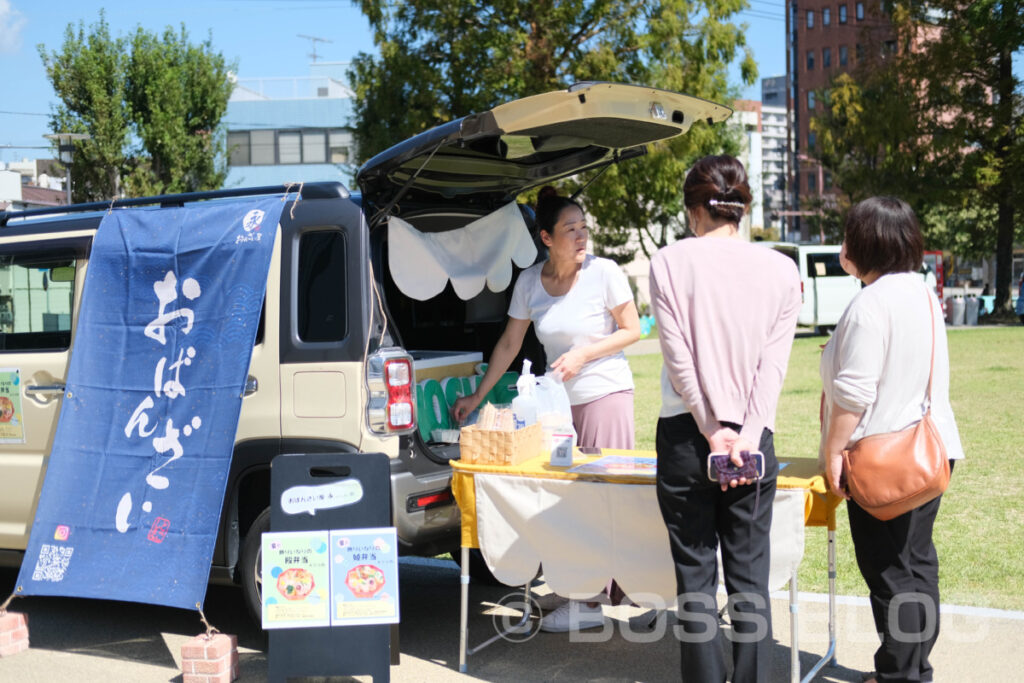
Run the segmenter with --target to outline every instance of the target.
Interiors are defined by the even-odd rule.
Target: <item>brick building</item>
[[[807,200],[820,197],[826,204],[835,199],[831,175],[817,160],[815,136],[808,125],[814,112],[822,107],[821,97],[826,97],[832,79],[844,72],[855,72],[858,66],[874,56],[896,51],[897,46],[893,29],[880,0],[787,0],[787,75],[791,85],[787,104],[792,115],[789,196],[792,211],[805,210]],[[805,241],[809,238],[807,221],[795,216],[794,227]]]

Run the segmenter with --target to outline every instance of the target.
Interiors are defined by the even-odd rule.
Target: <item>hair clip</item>
[[[712,199],[708,200],[708,206],[725,206],[741,208],[745,208],[745,204],[738,202],[734,202]]]

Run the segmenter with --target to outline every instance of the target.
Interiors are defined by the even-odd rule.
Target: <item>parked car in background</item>
[[[826,331],[836,325],[848,304],[861,288],[860,281],[846,273],[841,267],[839,257],[841,247],[837,245],[807,244],[780,242],[760,242],[764,246],[782,252],[794,260],[800,272],[802,304],[798,317],[798,325],[812,327],[817,331]]]

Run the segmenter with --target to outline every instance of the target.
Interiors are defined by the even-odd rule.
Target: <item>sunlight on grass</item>
[[[1024,523],[1024,503],[1019,492],[1024,406],[1020,403],[1024,381],[1024,327],[983,329],[951,329],[948,334],[951,360],[951,398],[967,459],[957,465],[937,519],[934,536],[940,559],[940,588],[943,602],[1011,609],[1024,609],[1024,564],[1019,533]],[[796,339],[778,411],[775,444],[779,456],[816,457],[819,439],[818,412],[820,389],[818,364],[825,337],[807,337]],[[660,354],[628,357],[636,382],[635,406],[638,449],[654,449],[655,428],[660,404]],[[800,590],[819,592],[827,591],[826,534],[823,528],[808,528],[804,556],[799,575]],[[838,556],[838,592],[847,595],[866,595],[867,591],[856,565],[843,506],[838,512],[837,548]]]

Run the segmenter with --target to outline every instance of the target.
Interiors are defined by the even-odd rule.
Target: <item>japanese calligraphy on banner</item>
[[[105,215],[93,243],[59,421],[39,504],[17,584],[20,594],[102,598],[193,608],[204,600],[245,383],[259,319],[274,240],[283,203],[280,196],[255,200],[198,203],[175,208],[118,210]]]
[[[383,624],[399,622],[399,599],[397,537],[395,527],[264,533],[262,540],[262,582],[263,590],[262,623],[264,629]]]
[[[25,443],[22,406],[21,401],[20,371],[16,368],[0,368],[0,443]]]

